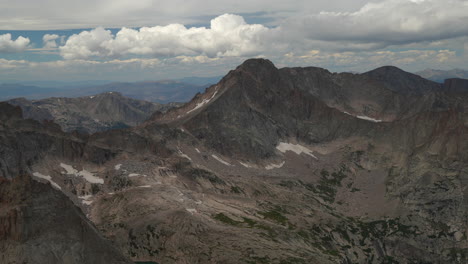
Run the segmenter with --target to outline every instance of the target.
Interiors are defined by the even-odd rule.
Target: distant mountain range
[[[129,127],[138,125],[144,121],[155,112],[159,111],[163,112],[172,107],[180,105],[180,103],[161,104],[134,99],[122,96],[122,94],[115,92],[105,92],[97,95],[73,98],[55,97],[39,100],[28,100],[24,98],[18,98],[7,101],[8,103],[22,107],[23,118],[29,118],[40,121],[49,120],[53,121],[59,125],[65,132],[77,131],[91,133],[112,129]]]
[[[443,70],[428,69],[415,73],[419,75],[424,78],[441,83],[443,83],[445,79],[455,78],[459,78],[468,79],[468,71],[466,70],[461,69]]]
[[[29,82],[7,83],[0,84],[0,101],[21,97],[28,99],[42,99],[52,97],[72,97],[91,96],[97,94],[108,92],[118,92],[125,96],[135,99],[159,103],[180,102],[185,102],[191,99],[196,93],[201,92],[211,84],[218,82],[221,77],[189,77],[178,80],[144,81],[140,82],[117,82],[95,81],[69,82],[71,83],[61,82]]]

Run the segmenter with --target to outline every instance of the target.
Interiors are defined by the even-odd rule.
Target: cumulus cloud
[[[86,20],[77,14],[76,21],[67,21],[74,26],[85,20],[90,29],[96,25],[115,26],[115,21],[126,26],[117,31],[100,27],[71,35],[65,41],[64,36],[49,34],[42,36],[43,47],[47,49],[57,49],[65,60],[48,62],[0,61],[0,68],[13,70],[0,70],[0,75],[7,77],[15,73],[23,77],[30,71],[40,77],[54,72],[61,76],[80,76],[84,78],[109,79],[130,78],[155,79],[155,72],[165,78],[178,77],[185,75],[222,75],[249,57],[263,56],[269,58],[279,66],[306,66],[315,65],[337,71],[360,71],[391,64],[410,70],[419,70],[427,67],[440,68],[466,67],[468,52],[468,2],[461,0],[357,0],[350,1],[334,0],[292,0],[293,2],[274,0],[244,1],[206,0],[202,6],[199,0],[182,0],[162,1],[157,10],[152,9],[153,0],[140,1],[136,6],[124,0],[103,0],[92,8],[81,3],[70,4],[76,10],[86,9],[86,14],[93,13],[93,18]],[[32,46],[28,39],[22,37],[12,40],[10,34],[0,35],[0,52],[22,51]],[[258,14],[246,14],[242,16],[226,14],[213,18],[207,26],[186,26],[191,24],[204,25],[206,17],[230,11],[242,12],[253,12],[267,10]],[[0,27],[8,22],[0,2]],[[164,26],[133,27],[143,25],[162,25]],[[61,23],[50,18],[45,23],[56,22]],[[186,13],[195,14],[187,18]],[[262,16],[269,18],[262,20]]]
[[[353,51],[378,50],[393,45],[404,45],[412,43],[432,42],[468,36],[468,2],[461,0],[386,0],[378,2],[370,2],[353,12],[321,12],[310,15],[299,15],[285,19],[277,27],[269,27],[259,24],[249,24],[239,15],[225,14],[212,19],[209,27],[187,27],[181,24],[170,24],[165,26],[143,27],[139,29],[123,28],[114,35],[108,29],[98,28],[72,35],[60,49],[61,55],[66,59],[86,59],[94,57],[109,58],[118,58],[124,56],[141,56],[164,57],[187,56],[205,56],[211,58],[220,57],[269,55],[291,51],[300,51],[311,47],[336,51]]]
[[[242,16],[225,14],[211,20],[210,28],[200,27],[194,27],[188,28],[180,24],[170,24],[165,26],[145,27],[138,29],[123,28],[114,36],[110,31],[100,27],[95,29],[70,36],[64,46],[60,47],[61,55],[66,59],[84,59],[92,57],[118,57],[126,55],[175,56],[189,55],[194,56],[203,55],[209,57],[238,56],[251,56],[257,54],[263,50],[265,37],[270,29],[260,24],[247,24]]]
[[[300,34],[309,39],[333,42],[371,43],[377,47],[382,47],[394,44],[401,44],[424,41],[431,41],[459,37],[468,35],[468,2],[463,0],[386,0],[381,2],[367,4],[355,12],[325,12],[291,19],[282,26],[288,35]]]
[[[48,49],[57,48],[57,39],[61,38],[60,37],[59,35],[55,34],[45,34],[43,37],[43,44],[44,48]]]
[[[20,52],[26,50],[26,49],[30,43],[30,42],[29,38],[27,38],[20,36],[15,40],[13,40],[11,35],[12,34],[8,33],[6,34],[0,35],[0,52],[10,53],[15,52]]]

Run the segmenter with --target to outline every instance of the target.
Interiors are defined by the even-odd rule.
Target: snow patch
[[[202,204],[202,201],[195,201],[195,204],[200,205]]]
[[[115,170],[120,170],[120,169],[122,165],[123,164],[119,164],[115,165],[114,169],[115,167]]]
[[[244,163],[240,161],[238,162],[243,166],[247,168],[251,168],[254,167],[246,163]]]
[[[360,119],[369,121],[379,123],[377,122],[382,122],[382,120],[378,120],[367,116],[355,116]]]
[[[140,176],[143,177],[147,177],[147,175],[134,173],[131,173],[127,176],[130,177],[136,177]]]
[[[104,184],[104,180],[98,177],[97,177],[92,173],[84,169],[83,170],[78,172],[77,170],[73,168],[73,166],[62,163],[60,163],[60,166],[66,170],[66,174],[71,175],[83,177],[85,180],[91,183],[102,184]]]
[[[83,204],[88,205],[90,205],[94,202],[90,199],[94,196],[92,195],[85,195],[83,196],[78,196],[79,199],[81,199]]]
[[[284,153],[288,151],[290,151],[294,152],[299,155],[302,153],[304,153],[316,159],[318,158],[316,156],[312,154],[312,151],[305,147],[301,145],[297,144],[295,144],[280,142],[280,144],[276,147],[280,152]]]
[[[64,164],[65,163],[60,163],[60,166],[64,169],[66,170],[66,174],[75,174],[79,172],[70,165]]]
[[[190,208],[186,208],[186,212],[187,211],[193,215],[193,214],[197,213],[197,210],[195,209]]]
[[[143,185],[141,186],[137,186],[140,188],[151,188],[151,185]]]
[[[86,195],[82,196],[78,196],[79,199],[88,200],[94,196],[92,195]]]
[[[98,177],[94,176],[94,174],[86,170],[81,170],[77,175],[77,176],[81,176],[86,180],[91,183],[102,184],[104,184],[104,180]]]
[[[212,156],[211,154],[212,157],[221,163],[227,166],[233,166],[233,165],[225,161],[217,156],[213,154]]]
[[[356,117],[356,118],[364,120],[379,123],[377,122],[382,122],[382,120],[375,119],[367,116],[361,115],[355,116],[349,113],[349,112],[344,111],[342,112],[348,115]]]
[[[218,91],[215,91],[212,96],[208,99],[203,99],[201,102],[197,103],[195,107],[191,110],[187,111],[187,115],[188,114],[200,108],[206,104],[208,104],[216,95]]]
[[[53,181],[51,176],[45,175],[42,174],[38,172],[34,172],[33,175],[34,176],[38,178],[46,180],[53,186],[57,189],[61,190],[62,189],[58,184]]]
[[[283,167],[283,166],[285,163],[285,161],[284,161],[279,164],[270,164],[266,166],[265,165],[265,169],[269,170],[276,169]]]
[[[185,154],[179,149],[178,148],[178,152],[179,156],[187,159],[191,161],[193,160],[189,157],[189,156]]]
[[[198,152],[196,153],[201,153],[199,149],[197,148],[194,149]]]

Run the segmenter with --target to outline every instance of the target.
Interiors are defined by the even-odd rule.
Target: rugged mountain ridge
[[[153,117],[153,121],[178,126],[183,126],[197,138],[207,140],[210,147],[214,148],[226,155],[253,153],[249,158],[258,157],[262,158],[271,157],[280,138],[295,138],[308,144],[329,141],[342,137],[377,134],[388,127],[387,122],[402,120],[423,112],[433,110],[435,103],[445,99],[441,85],[392,67],[383,67],[367,73],[357,75],[348,73],[334,74],[320,68],[290,68],[278,69],[268,60],[248,60],[221,80],[219,84],[211,87],[202,95],[198,95],[189,103],[180,108],[171,110],[166,114]],[[447,104],[439,103],[439,110],[450,110]],[[232,143],[232,148],[244,147],[241,149],[229,149]]]
[[[192,98],[196,93],[202,91],[205,87],[218,81],[220,77],[206,78],[189,77],[184,79],[176,80],[147,81],[139,82],[122,82],[100,81],[68,82],[49,82],[47,81],[11,83],[0,84],[0,100],[10,100],[14,98],[23,97],[32,100],[38,100],[51,97],[80,97],[91,96],[102,93],[111,92],[117,92],[134,99],[166,104],[173,102],[186,102]]]
[[[88,136],[68,134],[52,129],[53,125],[19,118],[18,109],[10,106],[7,111],[17,114],[15,118],[4,115],[0,137],[2,146],[19,145],[15,161],[9,161],[7,152],[0,153],[0,160],[10,168],[4,175],[9,176],[20,171],[32,174],[36,180],[58,185],[66,195],[80,207],[96,225],[100,232],[133,261],[155,261],[164,263],[465,263],[468,255],[467,226],[468,139],[463,82],[442,86],[390,67],[379,69],[370,74],[335,74],[319,68],[291,68],[277,69],[269,60],[248,60],[187,104],[164,113],[157,113],[147,122],[134,128],[102,132]],[[35,153],[37,148],[20,142],[37,142],[37,133],[48,140],[40,155],[30,157],[22,153]],[[76,149],[79,155],[64,155],[63,149]],[[414,91],[398,88],[405,84]]]
[[[9,100],[8,103],[22,107],[24,118],[31,118],[39,121],[48,120],[52,120],[61,126],[64,131],[72,131],[76,130],[81,132],[92,133],[110,129],[121,128],[138,125],[147,119],[152,114],[157,111],[163,112],[172,107],[178,105],[177,103],[166,104],[166,105],[138,100],[122,96],[122,94],[115,92],[108,92],[101,94],[76,98],[64,98],[56,97],[39,100],[30,101],[23,98]]]

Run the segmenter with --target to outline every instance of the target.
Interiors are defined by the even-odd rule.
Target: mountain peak
[[[262,69],[277,70],[276,66],[269,60],[267,59],[259,58],[255,58],[253,59],[249,59],[245,61],[239,66],[238,65],[237,69],[241,69],[249,71],[253,70],[254,71],[258,71]]]
[[[385,65],[387,66],[382,66],[375,69],[367,72],[363,74],[374,76],[373,77],[380,76],[384,76],[393,75],[391,76],[398,75],[414,75],[401,69],[395,66],[389,65]]]
[[[407,72],[397,67],[393,66],[383,66],[376,69],[366,72],[361,75],[369,77],[372,79],[384,83],[387,88],[393,91],[398,93],[423,94],[440,88],[440,85],[434,82],[425,79],[415,74]]]

